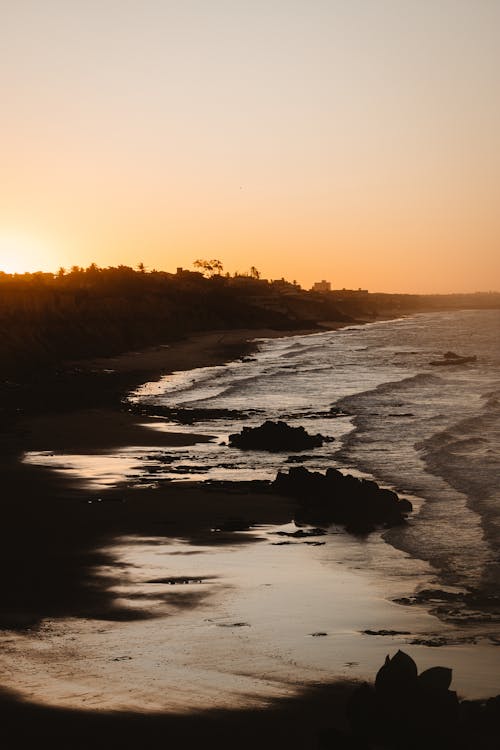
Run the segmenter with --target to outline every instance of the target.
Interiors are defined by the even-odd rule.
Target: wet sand
[[[26,450],[92,453],[133,445],[171,446],[190,445],[195,440],[208,440],[209,436],[189,436],[149,429],[148,419],[129,413],[121,402],[127,391],[143,382],[181,368],[219,364],[249,352],[253,345],[249,339],[256,335],[267,336],[277,332],[247,330],[201,334],[172,345],[130,353],[109,359],[69,365],[61,378],[35,381],[11,393],[3,391],[4,402],[12,406],[11,420],[5,420],[2,434],[4,450],[0,453],[0,467],[2,472],[3,518],[0,552],[3,597],[0,601],[0,621],[21,625],[25,622],[38,622],[50,613],[67,611],[71,616],[74,600],[107,599],[101,590],[84,590],[90,564],[102,557],[97,550],[106,536],[118,533],[146,533],[165,501],[156,493],[150,492],[137,503],[122,503],[118,493],[111,491],[104,497],[98,517],[87,512],[95,496],[78,478],[23,463],[22,458]],[[205,521],[202,510],[205,501],[199,500],[197,507],[173,503],[182,526],[197,530]],[[232,497],[221,503],[233,503]]]
[[[111,357],[67,363],[62,375],[56,378],[35,379],[26,389],[2,392],[4,402],[16,406],[15,431],[8,436],[10,443],[21,451],[40,450],[91,453],[110,448],[134,445],[176,446],[193,444],[191,436],[170,433],[159,435],[146,427],[159,423],[146,417],[139,419],[120,402],[127,392],[147,381],[152,381],[172,372],[219,365],[251,353],[257,346],[255,339],[270,338],[314,332],[306,330],[287,331],[241,329],[233,331],[220,331],[198,334],[172,344],[159,346]],[[342,327],[347,324],[337,324],[334,328]],[[204,435],[201,440],[210,439]]]

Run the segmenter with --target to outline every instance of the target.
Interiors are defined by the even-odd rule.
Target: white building
[[[322,281],[314,283],[311,290],[317,292],[327,292],[331,291],[331,284],[329,281],[323,280]]]

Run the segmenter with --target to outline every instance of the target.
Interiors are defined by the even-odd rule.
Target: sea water
[[[430,313],[310,335],[263,340],[255,356],[228,365],[178,373],[141,387],[130,399],[145,405],[149,413],[161,415],[161,407],[188,409],[231,409],[230,419],[204,420],[198,412],[196,424],[175,429],[215,435],[214,442],[169,452],[148,455],[148,474],[156,478],[243,479],[268,479],[298,461],[311,470],[323,470],[331,466],[369,477],[415,500],[420,513],[407,527],[389,532],[385,537],[394,545],[428,561],[441,572],[443,581],[492,595],[500,589],[500,310],[468,310],[456,312]],[[295,456],[238,450],[228,446],[228,435],[267,419],[280,420],[335,439],[320,449]],[[450,350],[460,355],[478,357],[474,362],[440,367],[432,364]]]

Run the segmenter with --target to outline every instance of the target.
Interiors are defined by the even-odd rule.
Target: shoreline
[[[240,522],[276,525],[287,523],[293,510],[291,501],[245,490],[236,494],[222,490],[207,491],[194,482],[179,487],[176,483],[167,484],[155,492],[147,488],[123,492],[119,488],[102,492],[102,501],[96,502],[96,493],[82,489],[79,483],[33,466],[20,466],[11,486],[22,498],[18,512],[10,506],[6,526],[23,530],[23,545],[36,540],[35,550],[29,550],[25,572],[32,576],[36,565],[41,565],[40,578],[42,582],[40,607],[48,597],[51,606],[39,612],[44,623],[40,634],[52,648],[67,648],[68,660],[79,653],[68,641],[80,639],[85,631],[89,644],[107,630],[123,631],[121,641],[125,648],[128,628],[143,623],[154,629],[156,619],[147,620],[149,600],[132,599],[137,609],[132,618],[120,601],[123,591],[113,591],[126,569],[113,546],[115,538],[135,534],[147,539],[182,539],[192,551],[181,554],[197,554],[197,547],[211,548],[218,554],[233,548],[244,552],[263,540],[257,532],[253,537],[237,531],[219,535],[216,540],[210,530],[214,521],[234,518],[236,513]],[[120,411],[120,398],[110,388],[111,403],[88,411],[71,411],[66,408],[52,415],[33,415],[20,422],[24,430],[31,429],[31,435],[21,435],[24,444],[40,449],[51,436],[62,451],[69,445],[75,450],[100,451],[129,444],[132,436],[134,445],[159,445],[160,434],[165,441],[162,445],[188,445],[181,441],[189,437],[184,433],[161,433],[147,428],[148,420],[143,416]],[[248,331],[216,332],[185,341],[175,355],[171,346],[99,360],[91,360],[87,366],[101,372],[101,379],[112,377],[116,387],[136,382],[155,373],[159,378],[166,374],[155,370],[159,360],[174,370],[190,368],[176,367],[177,363],[196,362],[192,368],[224,364],[230,350],[233,359],[248,353],[258,342],[248,342]],[[264,722],[280,736],[279,723],[294,704],[303,712],[295,736],[290,736],[290,747],[303,747],[309,731],[301,725],[312,717],[316,728],[330,725],[328,713],[316,714],[326,693],[332,689],[337,697],[336,709],[343,705],[355,683],[339,675],[332,686],[313,679],[314,688],[303,682],[299,672],[298,682],[285,688],[277,673],[269,678],[260,699],[261,707],[245,709],[237,690],[233,707],[224,714],[223,724],[232,723],[240,730],[245,723],[244,717],[256,712],[265,715]],[[95,685],[85,683],[87,693],[78,686],[78,670],[72,675],[70,661],[63,677],[74,694],[74,704],[65,704],[55,682],[47,689],[59,711],[73,710],[69,723],[73,727],[80,719],[74,707],[90,709],[98,716],[106,716],[106,709],[117,713],[120,699],[127,706],[126,696],[122,695],[99,711],[102,697]],[[180,609],[170,621],[184,622],[188,632],[196,626],[203,609],[203,598],[213,586],[216,598],[222,593],[221,602],[234,601],[231,586],[214,577],[214,583],[207,582],[185,598],[185,616]],[[203,715],[212,716],[208,721],[219,721],[211,711],[225,712],[223,705],[212,704],[214,708],[196,707],[193,695],[188,690],[180,700],[192,708],[183,730],[189,732]],[[38,624],[28,618],[24,623],[19,622],[14,640],[22,649],[22,638],[37,633]],[[69,575],[62,576],[43,559],[49,549],[57,565],[69,563]],[[180,703],[173,701],[169,713],[161,715],[166,727],[177,720]],[[231,642],[237,647],[241,637],[234,623],[227,632]],[[36,669],[24,675],[25,685],[42,679]],[[91,572],[97,567],[108,571],[108,578],[98,581]],[[43,654],[41,662],[36,644],[32,655],[35,664],[43,668]],[[315,330],[288,332],[292,336],[323,332]],[[129,713],[123,713],[118,720],[123,732]],[[37,699],[40,693],[35,690],[31,695],[23,693],[24,700]],[[272,338],[262,332],[250,331],[253,338]],[[55,709],[45,705],[43,711],[48,720]],[[6,549],[12,553],[19,540],[11,540]],[[178,657],[187,666],[181,641]],[[313,696],[311,706],[305,705],[301,696]],[[241,677],[241,689],[249,691],[250,685]],[[128,659],[120,650],[112,660]],[[138,710],[154,716],[151,706]],[[127,679],[126,660],[122,677],[117,673],[119,680]],[[242,635],[246,637],[246,624],[242,616]],[[116,376],[101,371],[115,368]],[[27,523],[33,527],[25,540]],[[85,623],[102,623],[102,629],[96,624],[89,628]],[[61,538],[72,528],[69,540]],[[47,576],[52,576],[52,586],[47,584]],[[174,683],[169,683],[164,689],[174,689]],[[154,369],[144,369],[145,360],[150,368],[154,363]],[[209,438],[201,436],[190,436],[196,440]],[[180,672],[176,678],[182,681],[184,672]],[[220,678],[225,673],[216,666]],[[137,686],[140,691],[146,690],[142,683]],[[94,588],[89,596],[88,583]],[[280,330],[275,337],[283,337]]]
[[[26,414],[19,414],[19,404],[14,402],[18,413],[13,417],[18,439],[12,442],[18,450],[92,452],[128,445],[146,446],[151,445],[176,446],[193,444],[196,440],[182,433],[161,433],[148,429],[148,425],[156,424],[157,420],[136,414],[124,406],[124,399],[129,392],[146,382],[153,382],[175,372],[222,365],[249,355],[259,347],[259,339],[281,338],[320,333],[345,327],[353,323],[341,323],[323,330],[311,329],[280,331],[269,329],[242,329],[196,334],[176,343],[152,347],[115,356],[68,363],[54,387],[46,379],[41,381],[38,392],[36,387],[28,400]],[[210,437],[200,435],[200,440],[205,441]]]
[[[244,521],[274,524],[287,523],[293,514],[290,500],[245,492],[237,497],[232,492],[206,492],[194,484],[182,487],[166,486],[159,495],[147,490],[127,493],[126,500],[116,491],[101,492],[103,503],[89,502],[96,494],[82,488],[79,482],[40,467],[22,464],[19,460],[22,448],[98,450],[129,444],[130,437],[144,445],[162,443],[160,433],[137,425],[149,422],[143,417],[120,410],[120,398],[134,386],[165,374],[161,369],[175,370],[222,364],[250,352],[258,345],[247,338],[281,337],[284,332],[262,331],[217,332],[195,337],[174,346],[130,354],[86,363],[87,367],[107,369],[112,362],[117,375],[106,389],[107,405],[73,412],[67,390],[62,408],[50,411],[51,393],[40,409],[15,421],[16,439],[13,450],[3,456],[3,487],[7,495],[17,498],[6,506],[0,541],[0,575],[4,595],[0,603],[1,638],[5,650],[1,662],[7,676],[16,662],[21,668],[14,682],[5,679],[0,690],[0,710],[7,706],[13,723],[12,732],[19,736],[26,718],[44,732],[50,732],[56,716],[62,717],[72,730],[93,715],[94,721],[113,724],[113,734],[126,743],[130,722],[137,721],[130,708],[120,711],[119,703],[100,709],[99,687],[87,687],[87,692],[97,690],[95,700],[88,702],[80,693],[69,654],[61,688],[66,684],[75,698],[72,707],[67,706],[55,681],[45,676],[44,657],[40,660],[37,643],[48,637],[60,621],[66,631],[74,623],[108,622],[118,629],[122,619],[148,623],[147,610],[134,612],[121,606],[120,598],[109,589],[110,579],[96,579],[93,573],[96,565],[112,571],[117,563],[107,547],[117,534],[167,535],[185,539],[188,544],[244,545],[254,543],[237,532],[220,535],[215,541],[206,534],[216,518],[232,517],[236,499],[238,516]],[[285,717],[295,725],[289,736],[290,748],[298,736],[302,736],[301,745],[310,734],[309,724],[330,726],[330,712],[324,711],[325,694],[335,694],[339,708],[339,722],[343,722],[343,705],[353,686],[337,684],[319,691],[293,686],[271,689],[265,688],[257,703],[266,706],[267,712],[245,705],[244,692],[233,709],[196,710],[196,699],[185,722],[173,706],[166,714],[162,708],[154,723],[179,736],[198,738],[198,726],[203,726],[203,735],[215,731],[219,747],[226,726],[238,732],[259,714],[267,736],[283,737]],[[163,435],[163,445],[190,444],[186,435]],[[197,598],[186,600],[187,611],[196,611]],[[83,391],[84,404],[93,395]],[[288,335],[300,335],[311,331],[292,331]],[[184,699],[187,706],[192,702],[187,693]],[[300,709],[300,719],[294,712],[294,706]],[[90,379],[90,391],[95,385],[95,378]],[[177,496],[182,502],[171,506]],[[32,687],[41,682],[42,691]],[[146,712],[154,718],[152,706]]]

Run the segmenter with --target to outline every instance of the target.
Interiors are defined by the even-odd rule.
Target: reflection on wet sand
[[[197,542],[159,533],[144,535],[115,535],[97,552],[101,560],[88,571],[87,585],[108,597],[109,612],[45,620],[38,630],[9,635],[4,644],[3,667],[13,675],[5,684],[33,701],[70,708],[99,705],[100,709],[181,712],[206,709],[248,708],[266,705],[273,699],[297,695],[298,685],[327,683],[338,678],[369,677],[388,651],[402,646],[424,666],[432,666],[436,659],[434,650],[410,645],[412,639],[432,633],[446,638],[450,629],[428,614],[387,600],[401,592],[401,570],[391,578],[391,569],[401,563],[402,555],[374,536],[358,540],[332,528],[321,546],[310,547],[307,537],[295,537],[288,546],[275,545],[282,532],[293,533],[294,524],[260,525],[248,531],[216,531],[214,526],[200,530]],[[499,690],[498,678],[487,659],[494,646],[477,647],[469,660],[465,643],[440,648],[440,664],[456,666],[455,685],[470,696]],[[383,590],[375,567],[379,559],[385,559],[386,585]],[[406,573],[409,579],[425,572],[409,560]],[[474,681],[478,660],[485,664],[481,684]],[[389,635],[377,634],[390,627]]]

